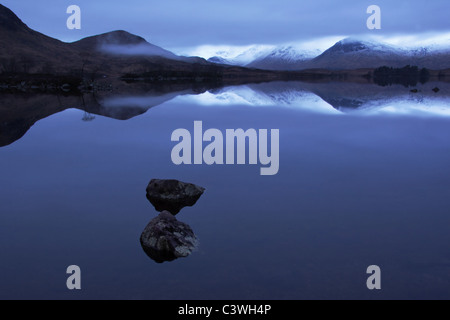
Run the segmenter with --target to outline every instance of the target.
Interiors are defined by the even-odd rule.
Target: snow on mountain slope
[[[269,53],[273,48],[274,47],[262,45],[256,45],[243,52],[234,58],[233,60],[242,65],[246,65],[250,63],[252,61],[259,59]]]
[[[230,48],[230,50],[224,50],[216,51],[213,56],[208,58],[208,61],[216,63],[228,64],[233,65],[244,66],[250,63],[255,60],[259,59],[263,56],[269,53],[274,47],[265,45],[252,45],[254,46],[245,47],[238,51],[234,48]]]
[[[275,49],[268,55],[265,57],[277,58],[289,61],[307,60],[315,57],[321,53],[320,49],[314,50],[308,50],[297,48],[294,46],[282,46]]]
[[[251,62],[247,67],[257,68],[271,70],[295,70],[300,68],[301,63],[308,61],[319,55],[322,52],[319,50],[307,50],[290,45],[291,46],[281,46],[274,49],[269,54],[262,57]]]
[[[276,46],[262,45],[256,45],[245,47],[224,47],[211,53],[208,57],[210,62],[243,66],[254,68],[273,70],[297,70],[317,68],[336,69],[376,68],[381,66],[402,67],[409,64],[432,69],[441,69],[450,68],[450,33],[447,40],[447,36],[414,42],[403,39],[403,43],[397,38],[389,38],[385,41],[379,37],[365,37],[361,39],[353,37],[341,40],[330,46],[331,41],[326,48],[324,45],[325,41],[292,44]]]
[[[450,52],[433,52],[426,48],[410,49],[401,48],[387,44],[371,41],[352,38],[348,38],[338,42],[319,56],[308,62],[305,68],[342,69],[375,68],[383,66],[387,66],[399,68],[409,65],[415,65],[422,68],[423,67],[433,69],[444,69],[450,67]]]
[[[216,63],[245,66],[255,68],[278,70],[286,69],[287,70],[294,69],[291,65],[298,62],[310,60],[320,54],[322,51],[318,49],[316,50],[305,49],[299,48],[294,45],[273,46],[263,45],[255,45],[244,49],[240,52],[236,52],[233,48],[229,51],[223,50],[217,51],[213,56],[208,58],[208,61]]]

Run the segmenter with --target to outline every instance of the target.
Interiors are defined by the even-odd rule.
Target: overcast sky
[[[359,35],[368,34],[387,35],[450,32],[450,0],[444,0],[319,0],[136,0],[119,1],[103,0],[0,0],[0,3],[10,8],[31,28],[64,41],[73,41],[84,37],[114,30],[122,29],[142,36],[150,42],[168,49],[178,51],[184,48],[205,45],[229,45],[274,44],[303,41],[319,37]],[[82,12],[82,30],[70,30],[66,29],[67,7],[73,4],[80,5]],[[366,26],[366,21],[369,16],[366,12],[368,6],[373,4],[380,6],[382,10],[382,30],[369,31]]]

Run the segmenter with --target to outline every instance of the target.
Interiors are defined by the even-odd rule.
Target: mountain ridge
[[[277,47],[271,51],[270,50],[269,54],[256,59],[250,63],[246,65],[246,67],[267,69],[270,70],[299,70],[303,63],[309,61],[317,55],[320,54],[320,50],[312,50],[298,49],[291,45]]]
[[[365,68],[377,68],[383,66],[399,68],[409,65],[416,65],[421,68],[437,69],[437,70],[450,68],[450,48],[444,48],[434,49],[431,47],[424,47],[409,49],[405,49],[378,42],[350,37],[339,41],[325,51],[297,49],[292,45],[287,45],[276,47],[268,53],[261,57],[257,57],[245,65],[246,67],[270,70],[287,71],[294,71],[314,69],[343,70],[351,70]],[[211,62],[220,62],[222,58],[221,56],[210,58]],[[233,60],[225,60],[226,63],[233,64]]]
[[[123,30],[117,30],[84,38],[74,42],[66,43],[43,34],[30,28],[10,9],[0,4],[0,43],[5,44],[0,47],[0,72],[12,74],[22,73],[47,74],[76,74],[81,72],[90,73],[101,71],[106,74],[117,76],[129,72],[136,72],[140,70],[159,69],[163,68],[186,70],[190,69],[192,64],[207,64],[206,60],[195,57],[182,57],[148,42],[143,38]]]
[[[0,28],[8,29],[8,30],[12,31],[16,31],[24,28],[27,27],[26,25],[13,11],[6,7],[1,4],[0,5]]]
[[[330,80],[369,81],[371,69],[384,66],[402,67],[406,65],[427,65],[436,70],[449,68],[450,54],[443,51],[439,57],[432,53],[421,56],[419,52],[412,56],[404,57],[398,51],[377,45],[349,39],[344,39],[313,59],[310,49],[299,53],[293,46],[275,47],[259,45],[247,47],[243,52],[228,56],[231,60],[216,58],[213,62],[197,57],[183,57],[148,42],[144,38],[122,30],[118,30],[92,36],[70,43],[66,43],[33,30],[24,23],[9,9],[0,4],[0,15],[3,19],[0,25],[0,43],[6,44],[0,47],[0,85],[15,86],[25,80],[29,80],[25,75],[40,75],[33,78],[33,86],[45,84],[37,78],[69,76],[72,83],[76,77],[83,83],[92,83],[100,79],[116,79],[133,82],[138,81],[168,82],[173,81],[217,82],[237,83],[300,79],[318,81]],[[257,59],[258,65],[247,63],[249,58]],[[235,63],[245,64],[245,67],[233,65]],[[15,77],[15,81],[11,81],[11,76]],[[56,84],[62,84],[60,78]]]

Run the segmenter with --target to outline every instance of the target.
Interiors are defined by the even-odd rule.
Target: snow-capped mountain
[[[307,50],[291,45],[275,46],[255,45],[238,53],[234,52],[234,56],[230,51],[225,51],[223,50],[216,53],[216,55],[207,60],[212,63],[235,65],[268,70],[294,70],[298,69],[298,64],[305,61],[308,61],[317,56],[322,52],[319,50]]]
[[[322,69],[336,70],[351,69],[374,68],[385,66],[400,68],[409,65],[434,69],[445,69],[450,68],[450,46],[435,45],[412,47],[400,47],[375,41],[347,38],[338,42],[323,52],[315,48],[307,49],[293,45],[273,47],[267,46],[254,46],[238,54],[231,56],[225,52],[210,59],[210,62],[243,66],[254,68],[270,70],[289,70]]]
[[[227,51],[223,50],[216,52],[214,56],[208,59],[209,62],[241,66],[245,66],[252,62],[261,58],[268,54],[274,48],[273,46],[259,45],[254,45],[243,49],[242,51],[231,50]]]
[[[300,69],[303,63],[312,59],[319,55],[322,52],[319,50],[308,50],[297,48],[293,46],[280,46],[271,51],[270,53],[246,65],[248,67],[270,70],[296,70]]]
[[[338,42],[333,46],[317,57],[313,59],[305,66],[306,68],[337,69],[349,69],[370,68],[374,68],[386,65],[393,67],[401,67],[405,66],[404,59],[405,55],[403,51],[394,47],[379,43],[348,38]]]
[[[389,45],[371,41],[365,41],[351,38],[347,38],[337,43],[322,54],[305,64],[304,68],[343,69],[376,68],[382,66],[387,66],[400,68],[409,65],[414,65],[422,68],[423,67],[431,69],[441,69],[450,68],[450,51],[442,50],[436,51],[429,48],[404,49]]]

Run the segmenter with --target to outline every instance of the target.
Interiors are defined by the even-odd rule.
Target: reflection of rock
[[[189,256],[196,247],[198,242],[198,241],[193,231],[190,226],[177,220],[173,215],[166,211],[164,211],[157,217],[150,222],[143,232],[140,239],[142,247],[149,257],[158,263],[162,263],[166,261],[172,261],[179,258]]]
[[[164,211],[168,211],[174,215],[178,214],[183,207],[196,205],[195,204],[204,192],[204,188],[188,183],[181,182],[177,180],[163,180],[153,179],[149,184],[147,188],[147,198],[154,206],[156,210],[160,212]]]
[[[140,239],[141,244],[144,250],[149,257],[158,263],[162,263],[166,261],[172,261],[179,258],[189,256],[197,245],[197,239],[190,226],[177,220],[175,216],[180,210],[186,206],[193,206],[205,191],[204,188],[188,183],[181,182],[177,180],[164,180],[152,179],[147,188],[147,197],[151,203],[155,206],[156,210],[162,212],[159,216],[151,221],[147,226],[143,232]]]

